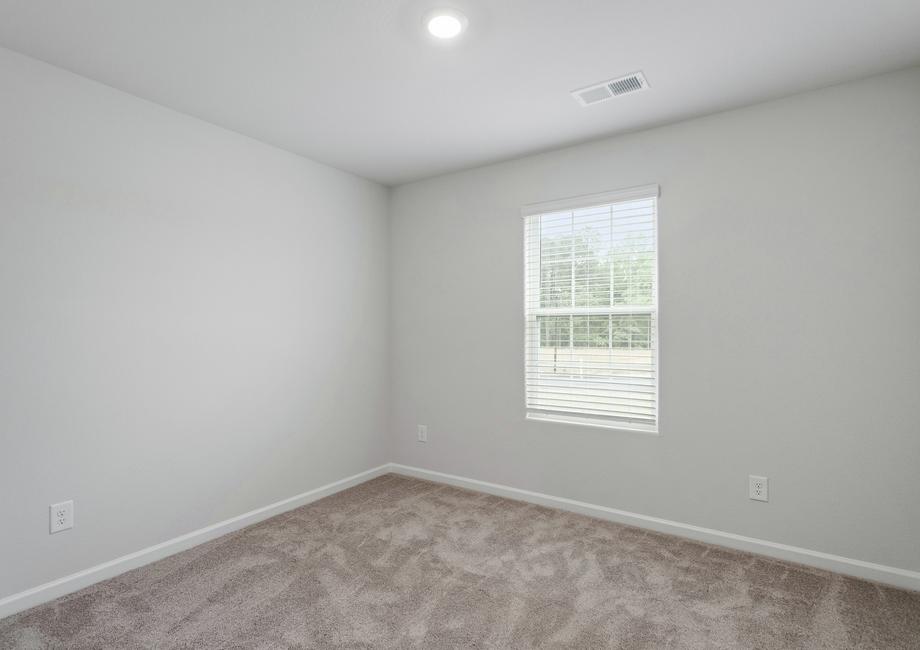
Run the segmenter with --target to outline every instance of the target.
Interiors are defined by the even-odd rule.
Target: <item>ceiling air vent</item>
[[[648,83],[642,72],[637,72],[632,74],[572,91],[572,95],[581,105],[586,106],[602,102],[619,96],[644,90],[648,88]]]

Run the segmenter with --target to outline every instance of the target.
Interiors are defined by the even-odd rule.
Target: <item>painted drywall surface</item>
[[[138,99],[5,50],[0,50],[0,545],[0,598],[362,471],[389,460],[386,436],[386,189]],[[75,529],[48,535],[48,504],[75,499]]]
[[[718,115],[401,186],[391,193],[391,432],[394,461],[902,568],[920,570],[920,399],[920,254],[920,67]],[[661,433],[660,437],[525,420],[523,376],[523,268],[521,204],[659,182]],[[748,474],[771,478],[770,503],[747,500]],[[415,424],[429,425],[429,443],[415,442]]]

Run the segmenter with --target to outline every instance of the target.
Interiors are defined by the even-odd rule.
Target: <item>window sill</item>
[[[526,412],[526,419],[535,421],[559,424],[565,424],[619,431],[627,433],[655,436],[660,436],[657,426],[626,423],[598,418],[579,416],[569,416],[558,414],[551,414],[532,412]]]

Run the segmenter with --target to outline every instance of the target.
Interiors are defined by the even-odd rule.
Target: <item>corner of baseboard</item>
[[[393,471],[391,462],[379,466],[242,514],[163,542],[11,595],[0,599],[0,619],[4,618],[107,579],[174,554],[290,510],[299,507]]]
[[[910,590],[920,591],[920,572],[860,560],[684,523],[530,491],[522,489],[396,463],[389,463],[391,472],[424,479],[590,516],[600,519],[638,527],[795,563]]]

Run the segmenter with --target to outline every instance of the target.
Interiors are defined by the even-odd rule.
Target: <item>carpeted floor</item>
[[[605,648],[920,648],[920,595],[824,572],[510,500],[394,475],[388,475],[39,607],[0,621],[0,648]]]

